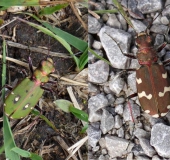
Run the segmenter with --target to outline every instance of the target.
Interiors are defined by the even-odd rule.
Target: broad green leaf
[[[32,153],[31,154],[31,158],[30,156],[31,160],[43,160],[43,158],[36,154]]]
[[[10,150],[15,147],[16,147],[16,146],[12,133],[8,119],[6,115],[4,113],[3,118],[3,134],[4,142],[5,154],[6,158],[18,160],[20,160],[20,156],[14,152]],[[2,86],[6,85],[5,84],[6,78],[6,43],[4,39],[3,42],[3,58],[2,79]],[[5,97],[5,88],[3,88],[2,91],[2,99],[4,103]]]
[[[12,148],[16,147],[16,146],[12,133],[8,119],[6,115],[4,113],[3,120],[3,134],[4,140],[5,154],[6,158],[13,160],[15,159],[16,160],[20,160],[20,156],[16,153],[13,151],[12,152]]]
[[[44,15],[53,14],[53,13],[62,9],[68,6],[68,4],[61,4],[54,6],[50,7],[46,7],[41,10],[40,9],[39,15]]]
[[[85,133],[88,128],[88,124],[86,124],[82,129],[80,132],[81,133]]]
[[[11,149],[13,150],[11,151],[15,151],[14,152],[19,154],[20,156],[28,158],[29,157],[31,157],[31,153],[25,150],[21,149],[17,147],[15,147]]]
[[[69,109],[71,113],[77,117],[77,118],[86,122],[88,122],[88,114],[85,112],[74,107],[70,106]]]
[[[70,113],[69,107],[74,105],[72,104],[74,103],[72,103],[69,101],[64,99],[60,99],[53,102],[53,103],[62,110],[67,113]]]

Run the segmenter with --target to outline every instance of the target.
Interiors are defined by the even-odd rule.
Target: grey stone
[[[124,138],[125,134],[124,133],[124,128],[122,127],[118,129],[117,132],[118,137],[123,138]]]
[[[107,81],[109,73],[109,65],[105,62],[101,60],[98,61],[93,64],[89,64],[88,67],[88,80],[93,83],[103,83]]]
[[[94,96],[100,93],[98,86],[96,86],[96,85],[89,82],[88,85],[88,91],[91,96]]]
[[[162,1],[160,0],[141,0],[143,1],[139,0],[137,6],[137,7],[141,12],[145,14],[145,13],[149,13],[157,11],[162,9]]]
[[[156,150],[159,155],[166,158],[170,158],[170,148],[169,150],[170,146],[170,127],[161,123],[159,123],[154,125],[151,131],[151,140],[150,142],[151,144]]]
[[[166,16],[162,16],[164,17],[161,17],[161,22],[162,24],[167,25],[169,24],[169,20]]]
[[[93,40],[95,41],[93,42],[92,46],[94,49],[98,50],[102,49],[102,45],[100,41]]]
[[[121,127],[122,127],[123,122],[119,115],[116,115],[115,118],[115,128],[118,129]]]
[[[138,61],[137,59],[131,59],[131,63],[129,68],[134,69],[139,69],[141,66]],[[135,71],[134,70],[134,72],[135,72]]]
[[[165,8],[164,9],[162,13],[163,16],[169,16],[170,14],[170,5]]]
[[[153,24],[151,28],[150,27],[150,31],[155,33],[162,34],[166,34],[168,28],[169,27],[162,24]]]
[[[109,18],[108,14],[103,14],[102,18],[103,22],[107,22]]]
[[[155,38],[154,46],[159,46],[164,43],[164,35],[158,34],[157,34]]]
[[[129,141],[128,141],[124,139],[113,136],[108,135],[106,136],[105,137],[106,143],[106,147],[108,151],[108,155],[109,153],[110,157],[114,158],[117,157],[121,157],[123,153],[124,152],[126,151],[129,144]]]
[[[125,84],[125,82],[123,78],[122,79],[120,75],[117,75],[113,77],[114,76],[112,76],[109,82],[109,87],[112,92],[118,95],[123,89],[123,88]]]
[[[114,104],[116,105],[123,104],[125,101],[125,99],[122,95],[120,98],[119,96],[116,100]]]
[[[137,1],[135,0],[131,0],[129,1],[128,2],[128,7],[129,11],[128,9],[130,15],[134,18],[137,19],[144,19],[144,17],[142,13],[138,10],[137,5]]]
[[[102,26],[100,22],[95,18],[91,16],[88,16],[88,32],[92,34],[97,34],[100,30]]]
[[[100,144],[101,148],[106,148],[106,143],[105,138],[101,138],[99,141],[99,146]]]
[[[105,5],[101,3],[95,3],[94,7],[95,5],[95,10],[105,10]]]
[[[97,128],[92,127],[94,126],[89,125],[88,128],[88,138],[89,136],[88,140],[88,144],[93,147],[96,147],[96,145],[101,137],[101,130]]]
[[[156,153],[156,152],[152,146],[150,144],[149,140],[145,138],[141,138],[139,139],[140,143],[140,144],[143,150],[147,156],[151,157],[155,155]]]
[[[129,88],[130,87],[133,93],[137,93],[136,82],[136,72],[132,72],[134,73],[129,74],[127,78],[127,82]],[[129,96],[129,95],[128,94],[128,96]]]
[[[102,117],[101,118],[101,122],[100,129],[101,129],[103,134],[105,134],[109,131],[114,127],[114,120],[115,122],[113,115],[112,117],[112,113],[111,115],[107,110],[103,109]]]
[[[121,29],[122,28],[121,24],[118,20],[115,14],[110,14],[110,15],[106,24],[111,27],[118,29]]]
[[[132,115],[134,119],[136,119],[139,115],[140,117],[140,107],[132,101],[130,99],[129,103],[130,102],[132,113],[132,114],[131,116],[130,108],[128,107],[130,107],[128,103],[126,103],[123,114],[123,117],[125,121],[132,121],[132,117]]]
[[[150,132],[146,132],[145,130],[138,128],[136,128],[135,132],[134,130],[134,135],[139,139],[143,138],[150,139]]]
[[[120,22],[123,29],[124,30],[126,31],[127,29],[127,22],[126,21],[121,14],[118,14],[117,17],[119,21]]]
[[[115,112],[119,114],[120,115],[124,114],[123,113],[123,108],[124,108],[123,104],[120,104],[115,107]]]
[[[104,49],[106,52],[108,58],[114,68],[123,69],[127,68],[129,66],[130,62],[129,58],[128,57],[123,55],[123,53],[128,53],[131,41],[131,35],[128,33],[124,31],[119,29],[115,29],[108,26],[104,26],[100,31],[98,35],[99,35],[100,39]],[[119,47],[118,45],[119,43]],[[121,51],[120,49],[121,47]]]
[[[133,160],[133,153],[130,153],[127,155],[127,159],[125,160]]]
[[[131,21],[136,32],[139,33],[146,30],[147,26],[145,24],[138,20],[131,19]]]
[[[98,95],[91,97],[88,102],[89,116],[89,121],[91,122],[95,122],[101,120],[101,116],[102,114],[100,110],[101,109],[107,106],[108,105],[108,101],[106,97],[104,95],[100,94],[99,93]]]
[[[161,160],[159,156],[158,155],[154,155],[152,158],[152,160]]]
[[[115,100],[115,99],[114,95],[111,94],[107,94],[106,96],[108,100],[109,104],[110,105],[114,104]]]

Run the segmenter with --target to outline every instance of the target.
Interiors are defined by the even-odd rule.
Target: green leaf
[[[12,148],[16,147],[16,146],[12,133],[8,119],[6,115],[4,113],[3,120],[3,132],[4,142],[5,152],[6,158],[13,160],[15,159],[16,160],[20,160],[20,156],[16,153],[13,151],[12,152]]]
[[[99,14],[112,13],[118,13],[118,10],[116,9],[112,10],[102,10],[94,11],[94,12]]]
[[[62,9],[68,6],[68,4],[61,4],[54,6],[50,7],[46,7],[41,10],[40,9],[39,15],[44,15],[53,14],[53,13]]]
[[[64,99],[60,99],[53,102],[53,103],[62,110],[67,113],[70,113],[69,107],[74,105],[72,104],[74,103],[72,103],[69,101]]]
[[[17,147],[16,147],[11,150],[17,153],[21,156],[26,158],[30,158],[32,160],[43,160],[42,157],[41,157],[38,155],[37,154],[26,151]]]
[[[0,0],[0,6],[9,6],[7,7],[14,6],[29,6],[40,5],[39,0]]]
[[[10,150],[15,147],[16,147],[16,146],[12,133],[8,119],[6,115],[4,113],[3,118],[3,134],[4,142],[5,154],[6,158],[18,160],[20,160],[20,156],[14,152]],[[6,43],[4,39],[3,42],[3,60],[2,77],[2,86],[6,85],[5,84],[6,78]],[[4,103],[5,97],[5,88],[3,88],[2,91],[2,99]]]
[[[85,133],[88,128],[88,124],[86,124],[82,129],[80,132],[81,133]]]
[[[31,157],[31,153],[25,150],[21,149],[17,147],[15,147],[11,149],[13,150],[11,151],[15,151],[14,152],[19,154],[20,156],[28,158],[29,157]]]
[[[79,60],[79,69],[82,70],[88,62],[88,47],[80,57]]]
[[[30,156],[31,160],[43,160],[43,158],[36,154],[32,153],[31,154],[31,158]]]
[[[88,122],[88,114],[85,112],[74,107],[70,106],[69,109],[71,113],[77,117],[77,118],[86,122]]]

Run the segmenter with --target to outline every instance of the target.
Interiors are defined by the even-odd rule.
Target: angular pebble
[[[123,114],[123,117],[125,121],[132,121],[132,115],[135,120],[139,115],[140,117],[140,107],[132,101],[129,101],[131,106],[132,114],[131,116],[130,107],[128,103],[126,103]]]
[[[97,34],[100,30],[102,25],[101,24],[97,19],[91,16],[88,16],[88,32],[92,34]]]
[[[111,115],[107,110],[103,109],[102,117],[101,118],[101,122],[100,129],[101,129],[103,134],[105,134],[109,131],[114,127],[114,120],[115,122],[113,115],[112,117],[112,113]]]
[[[159,123],[154,125],[151,131],[151,140],[150,142],[151,144],[156,150],[159,155],[166,158],[170,158],[170,126],[164,125],[163,123]]]
[[[163,5],[161,0],[139,0],[137,6],[138,9],[143,13],[144,13],[144,14],[153,12],[158,11],[162,9],[162,5]]]
[[[88,140],[88,144],[93,147],[96,147],[96,145],[101,137],[101,130],[90,125],[88,127],[88,138],[89,136]]]
[[[88,67],[88,80],[93,83],[98,83],[96,84],[100,83],[103,83],[107,81],[109,73],[109,65],[105,62],[101,60],[97,61],[97,62],[93,64],[89,64]]]
[[[89,116],[89,121],[91,122],[95,122],[101,120],[101,112],[96,112],[99,110],[107,106],[108,105],[108,101],[106,97],[104,95],[100,94],[97,95],[92,97],[91,97],[88,102]]]
[[[126,151],[129,144],[129,141],[124,139],[113,136],[108,135],[106,136],[105,137],[106,143],[106,147],[108,151],[108,154],[111,155],[109,156],[113,158],[117,157],[121,157],[125,151]]]
[[[110,81],[109,82],[109,87],[112,92],[118,95],[123,89],[123,88],[125,84],[125,82],[123,78],[120,77],[122,76],[116,75],[115,77],[111,77]]]
[[[128,33],[124,31],[119,29],[115,29],[108,26],[104,26],[100,31],[98,35],[99,35],[101,42],[103,47],[106,52],[108,58],[114,68],[123,69],[129,67],[130,63],[129,59],[128,57],[123,55],[123,53],[128,53],[129,51],[131,40],[131,34]],[[117,45],[118,43],[119,45],[119,46]],[[120,49],[121,47],[121,51]]]
[[[155,155],[156,153],[156,152],[152,146],[150,144],[149,140],[145,138],[141,138],[139,139],[140,143],[140,144],[143,150],[147,156],[151,157]]]

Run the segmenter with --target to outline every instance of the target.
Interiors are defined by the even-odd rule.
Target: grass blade
[[[45,15],[53,14],[53,13],[62,9],[68,6],[68,4],[61,4],[54,6],[50,7],[46,7],[41,10],[40,9],[39,15],[42,15],[40,16]]]
[[[16,147],[16,146],[12,133],[8,119],[6,115],[4,113],[3,118],[3,131],[4,145],[6,158],[18,160],[20,160],[20,156],[14,152],[10,150],[15,147]],[[3,41],[3,61],[2,78],[2,86],[4,86],[6,81],[6,43],[4,39]],[[2,97],[4,103],[5,97],[5,88],[3,88],[2,91]]]

